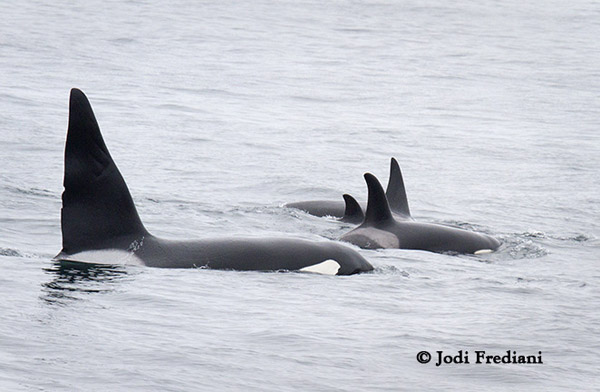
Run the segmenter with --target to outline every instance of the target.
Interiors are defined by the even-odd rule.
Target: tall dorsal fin
[[[367,183],[368,189],[368,201],[367,208],[363,225],[375,225],[389,221],[394,221],[393,217],[385,194],[381,185],[377,178],[373,175],[367,172],[364,176]]]
[[[70,97],[69,120],[65,150],[64,187],[62,198],[61,222],[64,252],[71,253],[89,249],[97,249],[105,246],[112,239],[127,236],[139,236],[147,233],[139,217],[128,189],[104,142],[90,104],[83,92],[72,88]]]
[[[344,194],[343,196],[345,203],[345,210],[344,215],[342,221],[346,222],[355,223],[359,223],[363,222],[364,218],[364,214],[360,205],[355,198],[348,194]]]
[[[404,182],[400,168],[395,158],[391,158],[389,179],[386,191],[386,195],[391,209],[394,212],[410,217],[410,213]]]

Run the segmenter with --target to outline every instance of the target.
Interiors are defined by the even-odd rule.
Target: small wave
[[[312,102],[317,103],[327,103],[336,102],[336,100],[331,98],[321,97],[308,96],[296,95],[290,95],[289,98],[300,101]]]
[[[120,38],[110,39],[109,42],[116,44],[122,45],[135,43],[138,41],[132,38],[124,37],[122,38]]]
[[[520,235],[526,238],[546,238],[546,234],[544,232],[532,230],[529,230],[526,232]]]
[[[32,259],[47,259],[52,258],[52,255],[39,253],[34,253],[26,252],[11,248],[0,248],[0,256],[12,257],[16,257]]]
[[[20,252],[17,250],[9,248],[0,248],[0,256],[17,257],[24,257],[24,255]]]
[[[336,28],[335,31],[353,33],[372,33],[377,30],[362,28]]]
[[[177,86],[169,86],[168,89],[173,90],[179,92],[183,92],[190,93],[194,95],[211,95],[215,96],[236,97],[247,97],[248,95],[241,92],[215,88],[193,88]]]
[[[577,242],[584,242],[594,239],[591,237],[587,236],[583,234],[580,234],[573,237],[568,238],[569,240]]]
[[[515,237],[503,241],[501,252],[503,248],[510,257],[514,259],[531,259],[538,258],[546,256],[549,252],[543,247],[535,243],[531,240],[527,238]]]
[[[190,113],[196,113],[200,111],[198,108],[191,107],[186,105],[178,104],[161,104],[156,106],[157,107],[162,109],[166,109],[172,111],[176,111]]]
[[[12,192],[21,195],[40,196],[38,197],[54,198],[55,196],[53,192],[49,190],[45,189],[37,188],[24,188],[13,186],[8,186],[5,188]]]
[[[520,234],[520,236],[527,238],[542,239],[551,239],[560,241],[577,242],[586,242],[596,239],[592,236],[581,233],[575,233],[571,235],[553,235],[545,233],[541,231],[532,230],[528,230],[528,231]]]
[[[399,268],[393,265],[386,264],[386,265],[375,266],[374,270],[373,272],[377,274],[394,275],[399,275],[403,277],[408,278],[410,277],[410,274],[406,271]]]
[[[591,241],[595,239],[595,237],[586,235],[584,234],[573,234],[575,235],[567,236],[561,236],[551,237],[551,238],[563,241],[576,242],[581,242],[579,243]]]

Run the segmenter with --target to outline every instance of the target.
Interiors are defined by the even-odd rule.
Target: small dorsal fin
[[[360,205],[355,198],[348,194],[344,194],[343,196],[345,203],[345,210],[343,218],[341,220],[345,222],[355,223],[359,223],[363,222],[364,218],[364,214],[362,209]]]
[[[404,182],[400,168],[395,158],[391,158],[389,179],[386,191],[386,195],[391,209],[394,212],[410,217],[410,213]]]
[[[393,221],[393,217],[385,194],[381,185],[377,178],[373,175],[367,172],[364,176],[367,183],[368,189],[368,202],[365,217],[363,224],[370,225],[377,225],[377,224],[389,221]]]
[[[104,142],[90,104],[83,92],[77,89],[72,89],[70,94],[69,121],[65,150],[64,189],[62,197],[61,223],[63,242],[63,251],[69,253],[90,249],[95,249],[103,246],[112,239],[132,235],[139,236],[147,233],[139,217],[128,189]]]

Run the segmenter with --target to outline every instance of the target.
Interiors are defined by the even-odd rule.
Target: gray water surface
[[[208,390],[230,391],[563,390],[594,390],[600,368],[600,275],[598,268],[600,222],[600,40],[600,5],[587,1],[507,2],[375,1],[187,2],[151,1],[3,2],[0,6],[0,291],[0,389],[32,391],[155,391]],[[68,116],[68,95],[71,87],[81,88],[90,98],[106,142],[131,191],[144,224],[155,235],[170,238],[201,238],[227,236],[288,236],[318,240],[335,239],[353,226],[280,207],[286,202],[310,199],[339,199],[344,191],[364,200],[367,192],[361,174],[370,170],[386,184],[390,156],[396,157],[402,167],[413,217],[420,221],[449,224],[494,235],[504,243],[498,253],[482,256],[454,256],[403,250],[360,251],[376,268],[375,272],[346,278],[299,274],[81,266],[50,261],[61,248],[60,217],[64,142]],[[450,364],[418,363],[415,356],[422,350],[452,354],[469,351],[472,363],[477,349],[502,356],[508,350],[529,356],[542,352],[543,364]]]

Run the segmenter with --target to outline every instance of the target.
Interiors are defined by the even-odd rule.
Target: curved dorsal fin
[[[61,223],[63,242],[63,251],[69,253],[90,249],[104,248],[111,239],[132,235],[139,236],[147,233],[139,217],[128,189],[104,142],[90,104],[83,92],[73,88],[70,95],[69,120],[65,150],[64,189],[62,197]]]
[[[410,213],[404,182],[400,168],[395,158],[391,158],[389,179],[386,191],[386,194],[391,210],[397,213],[410,217]]]
[[[344,194],[343,196],[345,203],[345,210],[344,215],[342,221],[346,222],[355,223],[359,223],[363,222],[364,218],[364,214],[360,205],[355,198],[348,194]]]
[[[367,172],[364,176],[367,183],[368,189],[368,202],[365,217],[363,224],[370,225],[375,225],[389,221],[393,221],[393,217],[385,194],[381,185],[377,178],[373,175]]]

